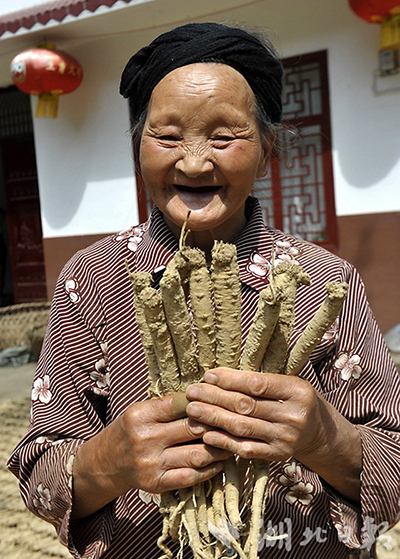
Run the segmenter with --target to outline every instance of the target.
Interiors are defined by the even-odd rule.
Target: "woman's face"
[[[162,212],[168,224],[174,232],[179,231],[190,209],[191,213],[188,226],[193,231],[212,231],[215,238],[224,238],[238,234],[245,224],[244,204],[256,178],[266,174],[270,145],[262,140],[255,117],[254,94],[244,77],[230,66],[213,63],[198,63],[178,68],[163,78],[153,90],[143,131],[140,150],[140,163],[143,179],[152,199]]]

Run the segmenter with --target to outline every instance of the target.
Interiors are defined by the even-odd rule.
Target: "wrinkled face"
[[[240,229],[244,221],[244,204],[256,178],[265,175],[270,147],[261,137],[255,117],[253,92],[244,77],[230,66],[213,63],[199,63],[181,67],[171,72],[161,80],[153,90],[143,131],[140,150],[140,163],[143,179],[153,201],[163,213],[166,221],[173,231],[181,227],[190,209],[189,228],[193,231]]]

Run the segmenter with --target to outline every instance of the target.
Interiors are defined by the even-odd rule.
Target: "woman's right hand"
[[[82,445],[76,455],[73,468],[73,508],[71,518],[75,519],[89,516],[133,487],[152,493],[160,493],[170,490],[191,486],[211,478],[223,468],[223,461],[231,455],[228,451],[211,447],[199,441],[207,430],[206,426],[186,417],[181,419],[174,419],[172,395],[133,404],[120,416],[101,432]]]

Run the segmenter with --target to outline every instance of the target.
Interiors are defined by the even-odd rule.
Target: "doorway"
[[[15,87],[0,89],[0,223],[1,227],[0,248],[1,265],[0,272],[0,306],[20,303],[37,302],[47,300],[39,195],[30,100],[29,96],[21,92]]]

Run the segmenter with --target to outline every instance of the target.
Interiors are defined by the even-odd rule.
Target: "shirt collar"
[[[254,290],[259,291],[268,285],[274,231],[264,225],[262,210],[257,199],[249,197],[246,202],[246,213],[249,217],[248,223],[235,242],[237,249],[239,272],[241,281]],[[152,273],[155,279],[161,274],[179,247],[179,243],[165,222],[161,211],[155,207],[146,223],[142,225],[142,240],[139,244],[135,253],[136,269]]]
[[[265,288],[269,283],[269,275],[271,264],[271,258],[273,242],[273,230],[267,227],[264,222],[262,210],[257,199],[249,196],[246,203],[246,211],[251,214],[247,224],[235,242],[237,249],[239,272],[241,281],[255,290],[259,291]]]

